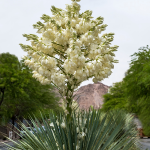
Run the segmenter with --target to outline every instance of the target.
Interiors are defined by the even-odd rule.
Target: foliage
[[[72,4],[66,6],[66,10],[59,9],[54,6],[51,7],[52,17],[44,14],[41,18],[44,22],[40,22],[40,21],[33,25],[34,28],[38,29],[38,33],[43,33],[39,36],[32,34],[24,34],[23,36],[27,38],[27,41],[31,41],[31,45],[26,45],[20,44],[23,50],[29,54],[24,57],[26,66],[27,64],[33,71],[33,76],[39,81],[43,84],[49,84],[51,83],[57,87],[60,93],[66,100],[66,106],[68,117],[72,112],[71,105],[73,98],[73,93],[75,89],[77,89],[81,82],[90,78],[94,77],[93,80],[95,82],[100,81],[107,77],[111,74],[111,70],[114,66],[113,63],[118,62],[114,58],[115,54],[113,52],[117,50],[118,46],[111,46],[111,43],[113,40],[114,33],[105,33],[100,38],[99,34],[104,31],[107,25],[102,23],[104,18],[100,17],[93,19],[92,15],[92,11],[88,10],[82,13],[79,13],[80,9],[80,5],[77,3],[81,0],[72,0]]]
[[[115,111],[107,113],[108,114],[104,113],[100,110],[92,110],[88,112],[82,112],[77,113],[73,112],[71,120],[68,122],[66,115],[62,114],[56,116],[55,114],[51,113],[48,119],[44,119],[42,125],[40,123],[36,118],[32,119],[32,122],[37,132],[31,127],[34,133],[33,135],[22,123],[22,128],[26,131],[26,135],[23,136],[21,141],[17,142],[13,141],[17,146],[17,149],[24,150],[28,149],[39,150],[83,150],[121,150],[137,150],[138,141],[137,136],[136,138],[137,133],[133,124],[132,123],[132,117],[128,114],[127,114],[122,111]],[[10,146],[10,150],[16,149]],[[45,131],[42,126],[44,125]]]
[[[20,89],[16,87],[16,82],[18,82],[19,76],[20,64],[18,58],[14,55],[12,55],[8,53],[3,53],[1,54],[0,55],[0,117],[1,121],[7,122],[8,117],[10,114],[11,110],[10,110],[12,107],[9,108],[9,105],[5,104],[4,105],[5,99],[6,99],[10,101],[11,99],[9,100],[7,92],[8,93],[12,93],[13,95],[15,94],[13,90],[19,91],[18,90]],[[9,109],[9,113],[8,111]]]
[[[126,110],[126,106],[127,102],[125,98],[125,89],[123,83],[124,82],[116,82],[118,83],[114,83],[112,87],[110,88],[109,93],[108,93],[104,95],[103,94],[104,100],[104,105],[103,103],[102,108],[105,112],[106,111],[117,109],[122,109]]]
[[[15,56],[8,53],[4,53],[0,54],[0,85],[1,85],[0,89],[4,89],[4,96],[2,101],[2,95],[1,93],[0,98],[2,102],[0,108],[0,115],[1,121],[5,121],[6,122],[11,118],[27,117],[29,113],[31,114],[33,113],[38,114],[38,111],[42,111],[43,113],[49,111],[49,109],[59,110],[58,101],[59,99],[55,97],[52,85],[43,85],[37,81],[32,76],[31,70],[27,67],[25,66],[23,61],[19,62],[18,58]]]
[[[110,90],[110,93],[107,93],[104,97],[104,101],[103,110],[107,111],[113,109],[124,109],[132,113],[136,113],[141,121],[143,126],[144,132],[145,134],[149,136],[150,134],[150,112],[149,108],[150,102],[150,91],[149,93],[150,87],[150,49],[147,45],[147,47],[143,47],[139,49],[139,52],[133,54],[132,57],[129,70],[126,72],[125,77],[122,82],[116,83],[114,85]]]
[[[129,111],[131,111],[138,114],[139,117],[142,122],[144,131],[144,133],[150,135],[150,112],[149,108],[150,100],[150,60],[150,48],[147,46],[139,49],[139,52],[135,53],[132,55],[132,59],[130,64],[130,68],[127,73],[126,77],[124,79],[125,84],[126,88],[126,96],[128,100]]]
[[[1,93],[0,105],[2,104],[3,100],[3,99],[5,88],[11,90],[12,90],[17,86],[14,84],[18,77],[17,71],[20,70],[20,64],[18,58],[14,55],[12,55],[8,53],[4,53],[0,54],[0,95]]]

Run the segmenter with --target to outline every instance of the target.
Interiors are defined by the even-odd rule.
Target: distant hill
[[[74,94],[78,95],[74,98],[78,100],[77,101],[79,105],[80,109],[84,109],[85,110],[89,109],[91,105],[96,109],[101,108],[101,107],[103,103],[103,95],[107,93],[109,88],[110,88],[109,86],[105,85],[103,83],[97,82],[99,83],[89,84],[85,86],[80,87],[78,91],[74,93]]]

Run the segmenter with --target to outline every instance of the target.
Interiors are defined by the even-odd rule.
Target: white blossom
[[[115,68],[113,64],[115,62],[114,57],[115,56],[114,51],[117,51],[118,46],[111,46],[111,42],[113,41],[113,33],[107,33],[100,35],[102,31],[104,31],[107,25],[102,24],[104,18],[100,17],[94,20],[90,11],[86,11],[81,14],[80,11],[80,5],[77,3],[81,0],[72,0],[72,4],[66,6],[66,10],[57,9],[51,13],[53,14],[51,17],[43,15],[42,17],[45,23],[38,23],[33,26],[39,30],[36,32],[42,34],[38,37],[39,36],[31,34],[29,35],[23,35],[28,38],[26,39],[31,41],[31,46],[27,45],[20,44],[21,46],[28,54],[25,58],[25,65],[28,65],[33,71],[33,75],[37,80],[43,84],[49,84],[51,83],[57,87],[61,93],[65,96],[67,91],[63,89],[68,89],[72,84],[71,89],[76,89],[80,84],[82,82],[90,78],[93,78],[93,82],[97,82],[102,80],[107,77],[112,73],[111,69]],[[69,91],[68,96],[72,96],[74,91]]]
[[[66,128],[66,124],[63,122],[62,121],[61,126],[62,128]]]
[[[79,127],[78,128],[77,126],[76,131],[78,134],[80,130],[79,131]]]
[[[51,124],[50,122],[50,126],[53,127],[54,127],[53,121]]]

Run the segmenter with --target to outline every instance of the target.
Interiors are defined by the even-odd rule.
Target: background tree
[[[132,57],[130,65],[130,68],[127,73],[126,77],[124,79],[125,84],[126,88],[126,92],[125,93],[128,100],[128,105],[129,111],[136,113],[139,117],[142,122],[144,131],[144,133],[150,135],[150,108],[149,110],[150,104],[150,50],[149,46],[147,46],[139,49],[139,52],[133,54]]]
[[[116,83],[114,85],[110,90],[110,93],[105,94],[104,97],[104,101],[103,110],[107,111],[113,109],[124,109],[130,113],[134,113],[138,116],[142,123],[144,131],[145,134],[150,135],[150,108],[149,110],[150,104],[150,48],[147,46],[139,49],[139,52],[133,54],[132,57],[129,70],[126,73],[124,78],[122,82]]]
[[[127,102],[125,98],[125,89],[123,83],[124,82],[116,82],[118,83],[114,83],[113,86],[112,86],[107,94],[103,95],[104,99],[104,103],[102,107],[103,110],[106,111],[117,109],[122,109],[126,110],[126,106]]]
[[[14,83],[17,79],[19,77],[18,72],[21,68],[20,69],[20,64],[18,58],[14,55],[12,55],[8,53],[4,53],[0,54],[0,95],[1,93],[0,102],[0,106],[1,106],[4,100],[5,91],[6,89],[11,91],[12,90],[16,87]]]
[[[49,84],[50,85],[43,85],[39,82],[35,80],[32,76],[31,70],[27,67],[25,66],[23,61],[19,62],[18,58],[15,56],[8,53],[4,53],[0,55],[0,88],[2,89],[1,96],[1,104],[0,109],[1,121],[5,119],[7,122],[10,117],[13,121],[17,118],[21,118],[25,117],[26,119],[30,112],[30,114],[39,114],[39,111],[45,113],[49,111],[51,109],[56,110],[54,111],[60,110],[59,103],[59,98],[56,98],[56,97],[53,90],[53,86]]]

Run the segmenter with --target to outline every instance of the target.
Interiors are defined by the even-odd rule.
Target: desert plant
[[[17,143],[16,142],[17,148],[9,147],[10,150],[16,149],[25,150],[131,150],[137,149],[137,133],[133,124],[131,115],[127,114],[122,111],[117,111],[113,112],[105,113],[100,110],[91,110],[87,112],[84,111],[77,114],[74,111],[72,114],[71,120],[68,122],[67,116],[61,113],[57,116],[53,113],[50,114],[49,118],[43,118],[43,122],[42,124],[35,118],[31,119],[34,126],[37,132],[36,131],[33,135],[23,124],[22,127],[26,132],[26,134],[22,140]],[[42,126],[42,125],[44,125],[44,130]]]
[[[100,36],[101,32],[104,31],[107,26],[106,24],[103,24],[103,17],[98,17],[94,20],[92,16],[92,11],[88,10],[80,14],[80,5],[77,3],[81,0],[72,0],[72,5],[67,5],[66,10],[63,10],[54,6],[53,5],[51,9],[52,13],[51,17],[45,14],[41,18],[43,22],[38,21],[38,22],[32,26],[39,31],[36,32],[43,34],[39,36],[32,34],[24,34],[23,36],[27,38],[27,41],[31,41],[31,45],[20,44],[21,48],[29,54],[24,57],[25,63],[30,68],[33,70],[33,75],[37,80],[43,84],[53,84],[59,91],[59,92],[65,100],[67,113],[69,119],[72,112],[71,105],[72,105],[73,95],[74,92],[82,82],[90,78],[93,78],[93,82],[97,82],[102,80],[110,75],[114,66],[113,64],[117,62],[114,58],[114,51],[117,51],[118,46],[112,46],[111,43],[113,41],[114,33],[106,33]]]

